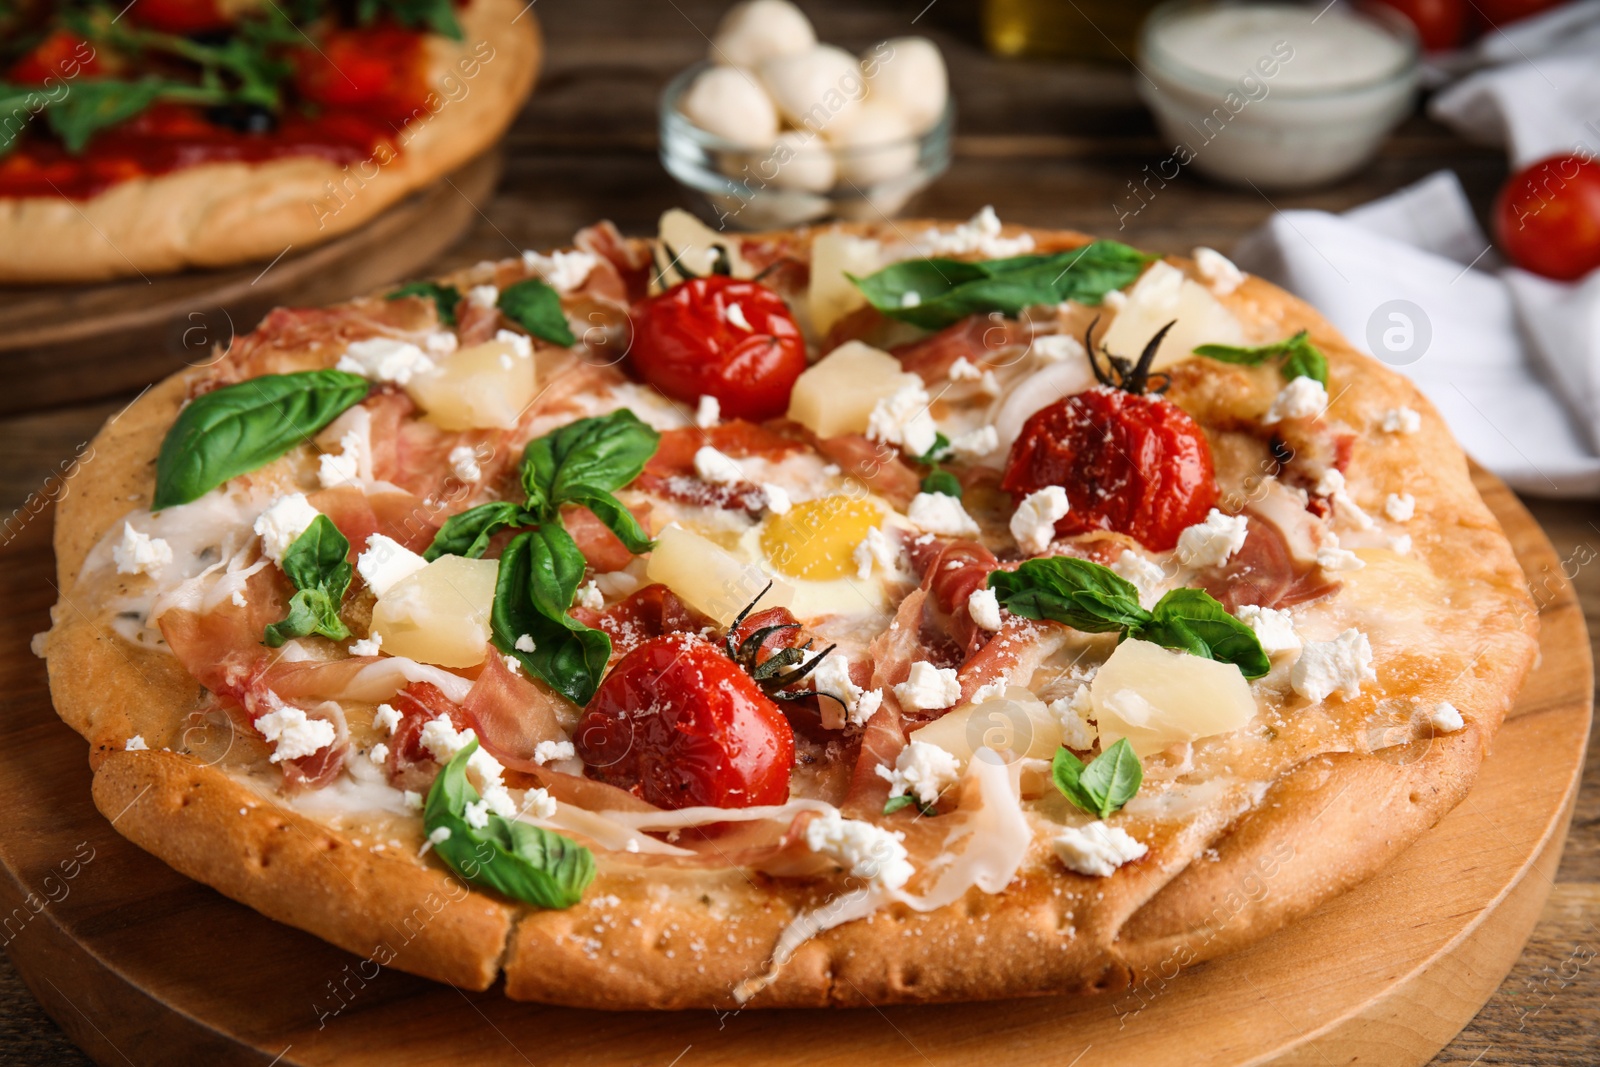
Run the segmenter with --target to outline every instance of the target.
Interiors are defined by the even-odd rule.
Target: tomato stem
[[[1169,321],[1146,344],[1137,362],[1114,355],[1102,344],[1098,350],[1105,358],[1108,365],[1104,370],[1096,356],[1096,348],[1093,341],[1093,332],[1099,321],[1098,315],[1085,330],[1084,344],[1092,370],[1097,380],[1104,386],[1120,389],[1134,395],[1141,395],[1147,392],[1158,394],[1163,393],[1170,386],[1170,376],[1164,373],[1152,375],[1150,370],[1163,339],[1175,324],[1176,320]],[[1160,385],[1152,385],[1152,379],[1160,379]]]

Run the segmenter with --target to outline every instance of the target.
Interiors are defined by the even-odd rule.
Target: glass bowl
[[[837,149],[804,130],[787,132],[772,148],[758,149],[728,141],[693,124],[677,106],[693,79],[712,64],[703,61],[679,73],[665,88],[660,99],[660,158],[665,168],[680,184],[704,196],[720,228],[729,225],[750,230],[788,227],[831,218],[862,221],[895,216],[911,197],[945,171],[950,163],[955,114],[953,99],[931,128],[912,138],[867,146]]]

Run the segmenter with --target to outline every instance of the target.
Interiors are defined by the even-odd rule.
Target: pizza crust
[[[260,164],[206,163],[156,177],[127,180],[84,202],[48,197],[0,198],[0,284],[35,284],[96,281],[269,259],[290,249],[317,245],[357,228],[413,192],[464,165],[502,137],[534,84],[543,47],[534,17],[522,17],[519,0],[476,0],[460,12],[464,41],[430,40],[431,83],[443,105],[431,118],[414,122],[415,135],[383,166],[369,160],[347,169],[315,158],[288,158]],[[464,77],[459,62],[480,63],[475,77]],[[448,87],[465,86],[465,93],[450,101]]]
[[[1043,994],[1116,992],[1178,966],[1220,956],[1261,938],[1372,875],[1446,814],[1466,792],[1537,651],[1538,617],[1509,544],[1471,482],[1466,460],[1436,412],[1408,381],[1353,349],[1307,305],[1257,278],[1224,300],[1263,341],[1306,327],[1329,359],[1331,386],[1346,422],[1360,428],[1349,469],[1381,490],[1416,494],[1415,550],[1448,585],[1464,667],[1441,663],[1433,675],[1406,679],[1405,694],[1453,703],[1467,715],[1464,730],[1371,754],[1315,754],[1279,777],[1263,799],[1212,836],[1200,859],[1130,865],[1108,880],[1067,874],[1038,841],[1015,882],[997,897],[972,889],[957,903],[924,915],[898,904],[813,937],[746,1006],[819,1006],[972,1000]],[[280,808],[220,770],[168,752],[121,752],[122,740],[141,731],[154,749],[173,740],[175,709],[193,706],[197,685],[166,656],[129,647],[74,605],[69,593],[57,606],[47,652],[58,713],[90,741],[97,804],[126,836],[180,870],[265,913],[359,953],[424,898],[453,884],[445,873],[404,856],[373,857],[336,831]],[[502,970],[508,997],[578,1006],[623,1009],[739,1006],[738,985],[764,972],[778,934],[802,910],[826,904],[840,885],[776,879],[754,872],[608,868],[602,855],[600,875],[581,903],[567,911],[539,911],[473,891],[469,905],[393,960],[403,970],[481,988]],[[132,505],[149,500],[156,450],[185,393],[181,376],[153,390],[96,438],[94,455],[57,511],[56,544],[62,588],[70,590],[87,551]],[[1403,404],[1423,413],[1421,431],[1400,439],[1380,432],[1381,412]],[[1079,244],[1081,235],[1034,231],[1043,243]]]

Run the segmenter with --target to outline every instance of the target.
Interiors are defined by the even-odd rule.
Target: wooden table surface
[[[1311,193],[1274,196],[1223,188],[1187,172],[1161,189],[1134,215],[1131,185],[1168,152],[1134,93],[1135,74],[1128,70],[997,60],[981,52],[975,1],[802,0],[823,39],[856,50],[888,36],[922,32],[938,39],[950,63],[959,112],[955,162],[947,175],[911,206],[915,213],[962,218],[990,202],[1007,221],[1080,229],[1168,253],[1207,243],[1224,251],[1278,207],[1340,210],[1373,199],[1443,167],[1456,170],[1481,215],[1507,170],[1499,152],[1471,146],[1420,116],[1403,124],[1371,167],[1341,184]],[[506,176],[495,197],[476,204],[479,224],[438,263],[440,270],[566,242],[579,225],[608,216],[629,232],[647,232],[667,205],[693,206],[656,160],[655,95],[672,73],[701,57],[724,0],[547,0],[532,8],[542,20],[550,48],[538,90],[508,138]],[[1572,830],[1545,913],[1520,961],[1476,1019],[1437,1057],[1435,1064],[1591,1065],[1600,1062],[1600,766],[1592,751]],[[127,398],[123,397],[0,419],[0,514],[10,515],[0,549],[43,500],[63,490],[54,474]],[[1596,647],[1600,648],[1600,507],[1593,502],[1528,501],[1565,563],[1564,574],[1531,576],[1538,585],[1576,582]],[[6,959],[0,955],[0,1064],[88,1064],[43,1014]]]

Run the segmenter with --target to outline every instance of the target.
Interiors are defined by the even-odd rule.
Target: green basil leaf
[[[481,797],[466,778],[466,764],[479,745],[474,739],[440,770],[424,805],[424,825],[440,858],[467,882],[542,908],[565,909],[577,904],[596,875],[592,852],[562,835],[490,812],[485,827],[473,828],[463,816],[467,805],[481,802]]]
[[[559,293],[540,279],[525,279],[502,290],[496,304],[506,316],[523,327],[531,336],[565,347],[570,347],[578,343],[562,310]]]
[[[1194,349],[1195,354],[1229,363],[1255,366],[1270,360],[1278,360],[1281,376],[1288,382],[1302,376],[1314,379],[1327,387],[1327,359],[1309,339],[1308,331],[1302,330],[1285,340],[1255,347],[1242,347],[1212,344],[1202,345]]]
[[[1014,317],[1027,307],[1071,300],[1091,305],[1100,303],[1106,293],[1132,283],[1153,258],[1115,241],[1096,241],[1077,249],[1054,254],[1029,255],[977,262],[942,259],[906,260],[863,278],[847,275],[873,306],[887,316],[928,329],[942,329],[970,315],[995,312]]]
[[[164,79],[147,78],[137,81],[127,81],[112,79],[77,80],[68,92],[47,107],[45,113],[50,128],[60,139],[69,154],[79,155],[96,132],[134,118],[161,97],[169,86]]]
[[[319,515],[290,545],[283,555],[281,567],[297,591],[291,600],[285,620],[266,626],[265,643],[271,647],[279,647],[290,638],[318,634],[337,640],[351,635],[338,613],[353,576],[353,568],[347,559],[350,547],[349,542],[326,515]]]
[[[627,549],[636,555],[650,551],[655,545],[630,511],[608,492],[578,486],[568,493],[567,500],[587,508],[619,538]]]
[[[1203,590],[1183,588],[1171,590],[1155,605],[1149,621],[1130,630],[1130,636],[1217,661],[1236,665],[1246,678],[1258,678],[1270,672],[1270,661],[1254,631],[1246,624],[1229,613],[1223,605]]]
[[[192,501],[234,477],[257,469],[317,434],[343,412],[365,398],[370,385],[365,378],[339,371],[321,370],[253,378],[197,397],[183,408],[164,439],[158,458],[152,511]]]
[[[503,529],[523,525],[531,525],[537,520],[519,505],[509,501],[497,501],[479,505],[452,516],[446,520],[423,555],[430,562],[444,555],[457,555],[478,559],[484,554],[493,535]]]
[[[626,408],[604,416],[580,419],[530,442],[525,449],[522,473],[529,509],[546,521],[553,519],[560,504],[595,491],[609,492],[624,487],[638,477],[659,446],[660,435]]]
[[[949,438],[941,432],[936,432],[934,443],[917,461],[922,464],[927,465],[936,464],[949,456],[951,450]]]
[[[1123,807],[1137,792],[1142,781],[1142,767],[1126,738],[1122,738],[1086,765],[1066,748],[1059,749],[1052,761],[1052,778],[1059,791],[1079,809],[1103,819]]]
[[[386,298],[391,301],[412,296],[432,300],[435,305],[438,318],[441,324],[454,328],[457,324],[456,308],[461,298],[460,290],[452,286],[443,285],[430,281],[416,281],[403,286],[387,294]]]
[[[1061,556],[1027,560],[1015,571],[996,570],[989,575],[989,586],[995,590],[1002,606],[1014,614],[1037,620],[1053,620],[1089,633],[1119,631],[1146,623],[1151,615],[1139,605],[1137,588],[1104,566],[1086,560]]]
[[[948,471],[936,469],[928,474],[922,481],[920,487],[922,492],[941,494],[958,498],[962,497],[962,487],[959,479]]]
[[[456,18],[452,0],[357,0],[357,20],[363,25],[368,25],[385,13],[406,28],[422,27],[434,33],[456,40],[463,40],[463,32]]]
[[[888,799],[882,811],[882,815],[890,815],[907,807],[911,806],[916,802],[910,794],[902,794]]]
[[[501,652],[515,656],[524,667],[581,707],[591,699],[610,657],[611,643],[609,635],[578,622],[568,614],[585,571],[585,560],[569,534],[557,522],[515,536],[501,557],[491,621],[494,643]],[[535,643],[533,651],[515,648],[519,638],[526,635]]]

